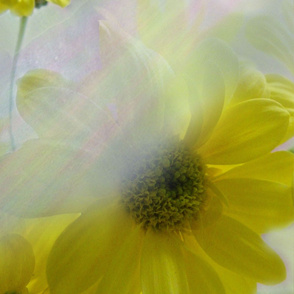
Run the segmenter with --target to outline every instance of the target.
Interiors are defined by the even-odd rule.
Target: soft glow
[[[293,57],[294,24],[290,14],[293,4],[290,0],[279,1],[179,0],[144,0],[70,1],[56,0],[33,11],[36,1],[15,1],[0,0],[0,11],[9,10],[13,12],[0,14],[0,25],[8,28],[0,32],[0,108],[0,293],[35,294],[94,293],[120,294],[205,293],[264,293],[293,291],[293,259],[291,250],[293,243],[283,232],[290,236],[294,217],[293,196],[294,155],[286,150],[292,147],[294,131],[294,96]],[[18,57],[13,85],[12,126],[16,149],[10,148],[7,102],[9,78],[18,19],[15,15],[31,15]],[[24,2],[31,6],[25,11]]]

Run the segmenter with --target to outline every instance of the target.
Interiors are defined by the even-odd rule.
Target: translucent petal
[[[197,141],[201,130],[202,118],[202,111],[199,99],[196,97],[190,97],[189,89],[185,80],[183,76],[176,76],[171,82],[168,86],[167,94],[167,98],[165,107],[165,111],[164,124],[162,130],[162,132],[174,133],[176,135],[180,134],[181,139],[185,136],[186,143],[189,145],[193,145],[195,141]],[[187,140],[187,139],[191,139],[191,142]],[[187,130],[189,126],[189,132]],[[190,132],[191,134],[186,133]]]
[[[141,276],[142,290],[144,294],[169,294],[171,293],[176,294],[189,293],[184,260],[183,253],[179,244],[172,238],[168,235],[163,233],[157,233],[152,231],[148,231],[145,236],[142,250],[141,267]]]
[[[253,99],[235,105],[229,108],[227,108],[209,140],[197,151],[204,157],[206,163],[217,164],[236,164],[251,160],[270,151],[280,143],[287,130],[289,122],[289,113],[277,102],[267,99]]]
[[[266,91],[266,79],[264,75],[259,71],[253,68],[246,66],[244,66],[240,72],[240,76],[238,84],[231,101],[232,104],[239,103],[245,101],[249,99],[260,98],[265,97],[263,98],[268,98],[267,93],[269,97],[269,93],[270,92]]]
[[[244,17],[243,14],[230,12],[227,16],[223,17],[218,23],[204,32],[204,34],[206,38],[211,36],[212,37],[216,38],[229,42],[233,41],[235,37],[236,37],[242,26],[244,21]]]
[[[193,11],[194,22],[192,23],[189,13],[192,8],[187,1],[168,0],[163,2],[157,1],[139,0],[138,3],[137,17],[138,21],[138,32],[140,37],[146,45],[163,55],[174,68],[181,66],[189,60],[191,49],[198,39],[198,27],[203,15],[203,5],[197,5],[198,10]]]
[[[187,77],[192,102],[191,103],[191,124],[188,129],[185,140],[187,140],[194,143],[194,147],[202,144],[207,139],[217,123],[221,115],[223,109],[225,98],[225,87],[223,78],[221,72],[215,64],[207,63],[203,68],[199,67],[194,68],[199,72],[196,77],[192,72],[189,79]],[[202,133],[198,134],[199,122],[199,112],[203,111],[200,115],[203,115],[201,132]]]
[[[251,278],[258,282],[265,284],[271,284],[278,283],[285,279],[286,273],[285,267],[282,261],[276,253],[266,245],[258,235],[240,223],[228,217],[223,217],[213,225],[206,228],[201,231],[194,231],[194,234],[197,240],[205,252],[215,261],[222,266],[241,275]]]
[[[31,244],[21,236],[16,234],[11,234],[3,236],[0,240],[0,293],[15,292],[21,290],[26,286],[33,274],[35,262],[33,250]]]
[[[122,128],[126,129],[126,139],[132,144],[140,145],[149,140],[157,140],[165,121],[165,126],[171,122],[175,125],[172,119],[173,112],[165,112],[165,106],[169,104],[168,96],[165,94],[173,74],[170,68],[164,59],[158,54],[144,46],[144,44],[122,31],[121,27],[106,13],[105,20],[99,22],[100,54],[102,66],[102,70],[97,71],[90,75],[83,81],[81,91],[93,99],[96,104],[113,108],[112,112],[115,117],[117,122]],[[167,129],[170,130],[171,126]]]
[[[238,78],[239,66],[238,59],[229,47],[225,43],[215,39],[209,39],[204,41],[195,49],[185,69],[184,69],[190,93],[192,119],[191,124],[188,129],[186,141],[193,142],[199,146],[207,139],[217,123],[221,115],[225,101],[230,98],[236,86]],[[198,133],[199,123],[202,124],[201,134]],[[193,135],[193,130],[196,123],[195,132]]]
[[[289,224],[294,218],[294,210],[292,198],[292,187],[287,186],[279,183],[261,180],[241,178],[236,178],[232,179],[227,179],[215,182],[215,184],[226,197],[229,203],[228,207],[224,207],[224,213],[244,223],[255,231],[262,233],[271,229]]]
[[[286,0],[282,2],[282,6],[283,12],[285,16],[285,18],[287,22],[287,26],[294,34],[294,22],[293,15],[292,13],[294,9],[294,5],[293,1],[289,0]]]
[[[188,68],[188,73],[195,73],[191,76],[193,76],[205,68],[210,63],[216,66],[221,73],[223,77],[225,86],[225,94],[226,100],[230,99],[236,88],[239,76],[239,63],[238,59],[236,55],[232,50],[226,43],[222,41],[217,39],[212,38],[203,41],[194,51],[193,55],[189,61]],[[210,86],[213,86],[212,82]]]
[[[116,124],[107,111],[98,106],[92,101],[85,96],[75,91],[72,86],[70,90],[70,83],[57,73],[45,70],[35,70],[28,73],[18,82],[17,105],[19,111],[23,118],[30,124],[40,137],[53,137],[65,140],[69,139],[81,142],[85,144],[84,140],[92,140],[92,138],[103,137],[103,132],[107,132],[111,127]]]
[[[101,202],[99,202],[88,211],[81,215],[77,220],[67,227],[57,240],[54,245],[49,256],[47,264],[47,277],[51,292],[58,294],[69,293],[80,293],[85,290],[99,280],[106,272],[115,253],[119,250],[120,246],[132,231],[132,221],[125,212],[123,208],[116,204],[111,205]]]
[[[104,178],[102,170],[100,174],[97,170],[93,171],[93,157],[79,149],[71,149],[67,146],[63,146],[59,144],[50,144],[41,140],[32,140],[25,143],[22,148],[15,152],[4,157],[1,162],[0,171],[0,175],[1,183],[0,188],[1,192],[0,197],[2,209],[19,216],[28,216],[30,217],[43,216],[61,213],[80,212],[95,201],[95,196],[104,196],[92,184],[98,183],[105,187],[102,183],[110,178]],[[91,181],[96,171],[96,182]]]
[[[294,72],[294,58],[293,49],[294,39],[293,35],[286,30],[278,20],[271,17],[263,16],[265,17],[257,17],[251,20],[248,24],[246,30],[246,35],[248,39],[256,48],[273,56],[285,64],[293,74]]]

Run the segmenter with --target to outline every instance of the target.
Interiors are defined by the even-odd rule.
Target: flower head
[[[0,3],[0,13],[9,9],[16,14],[20,16],[28,16],[32,14],[34,8],[39,8],[45,5],[49,2],[56,4],[62,7],[69,5],[70,1],[71,0],[18,0],[1,0]]]
[[[111,72],[100,71],[92,74],[78,85],[73,85],[56,73],[40,70],[29,72],[19,83],[17,104],[21,115],[33,127],[40,138],[29,142],[13,154],[7,156],[2,162],[0,173],[6,184],[0,196],[5,210],[23,216],[40,216],[81,211],[81,215],[64,230],[54,244],[47,261],[47,279],[51,293],[144,293],[240,293],[240,289],[246,293],[254,292],[257,282],[266,284],[277,283],[285,278],[285,267],[279,256],[265,244],[260,235],[274,227],[286,225],[294,219],[292,188],[294,162],[293,155],[287,152],[270,152],[292,132],[290,109],[281,96],[268,94],[266,90],[275,86],[269,81],[255,85],[241,67],[235,54],[223,42],[212,39],[204,42],[194,51],[190,62],[180,76],[174,76],[166,62],[158,55],[127,35],[120,34],[105,22],[101,22],[102,39],[107,48],[101,47],[104,68],[111,68]],[[263,95],[242,95],[247,91]]]

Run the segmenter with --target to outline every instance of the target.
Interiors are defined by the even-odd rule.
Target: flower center
[[[41,8],[41,7],[46,5],[49,3],[45,0],[35,0],[35,8]]]
[[[206,197],[205,188],[205,175],[204,168],[198,155],[192,154],[189,150],[185,148],[183,142],[177,142],[176,144],[160,145],[156,151],[146,148],[147,152],[140,159],[140,163],[132,171],[129,177],[123,181],[122,201],[128,211],[132,216],[136,222],[142,224],[144,229],[152,228],[157,231],[167,230],[168,231],[175,231],[184,229],[189,221],[196,218]]]

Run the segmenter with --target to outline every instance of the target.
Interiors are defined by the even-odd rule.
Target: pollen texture
[[[142,157],[139,164],[134,169],[129,177],[124,182],[122,194],[122,202],[132,217],[146,229],[152,228],[157,231],[175,231],[184,229],[188,221],[196,218],[206,197],[205,188],[205,175],[204,168],[198,155],[193,154],[188,150],[181,141],[175,144],[169,144],[161,145],[155,149],[149,148]]]

